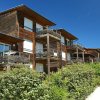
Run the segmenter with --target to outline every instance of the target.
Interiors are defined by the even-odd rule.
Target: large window
[[[62,51],[62,60],[65,60],[66,62],[66,53]]]
[[[71,54],[69,53],[67,53],[67,60],[70,61],[71,59]]]
[[[38,32],[42,30],[43,30],[43,26],[37,23],[36,24],[36,32]]]
[[[36,46],[36,53],[43,53],[43,44],[42,43],[38,43],[37,41]]]
[[[31,19],[25,18],[24,19],[24,29],[25,29],[32,32],[33,30],[33,21],[29,20]]]
[[[43,72],[44,71],[43,64],[41,63],[36,63],[36,71],[39,72]]]
[[[65,40],[63,36],[61,36],[61,44],[65,44]]]
[[[25,40],[23,44],[23,48],[24,50],[23,51],[28,53],[32,53],[33,47],[32,43],[33,45],[32,41],[26,40]]]

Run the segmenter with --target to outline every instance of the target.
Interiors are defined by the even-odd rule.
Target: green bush
[[[100,64],[98,63],[96,64],[78,64],[68,65],[61,69],[57,72],[55,73],[51,73],[50,77],[46,75],[41,73],[38,73],[27,68],[21,68],[22,66],[16,68],[9,72],[0,74],[0,100],[85,100],[86,97],[93,91],[96,86],[100,86],[100,70],[97,70],[100,68]]]
[[[100,76],[100,63],[93,63],[95,64],[90,64],[90,65],[96,72],[97,76]]]
[[[21,69],[15,69],[12,71],[3,75],[4,76],[0,77],[0,99],[3,100],[28,100],[26,99],[32,100],[30,99],[37,100],[35,99],[39,98],[39,100],[44,100],[45,97],[47,100],[48,96],[48,90],[47,92],[48,87],[42,83],[42,82],[44,78],[43,74],[39,74],[35,72],[31,71],[28,69],[23,68]]]
[[[62,98],[66,98],[66,93],[62,91],[65,91],[55,86],[51,86],[48,81],[45,80],[45,75],[43,74],[37,73],[27,68],[17,68],[13,70],[0,76],[0,100],[58,100],[56,99],[61,100],[67,100]]]
[[[67,92],[69,93],[68,98],[69,98],[68,100],[73,98],[73,100],[85,100],[85,99],[94,89],[97,85],[100,85],[100,77],[96,75],[96,70],[88,64],[76,64],[72,65],[66,66],[66,68],[62,68],[64,69],[58,71],[57,73],[53,73],[50,77],[51,82],[57,86],[64,89],[66,88]]]

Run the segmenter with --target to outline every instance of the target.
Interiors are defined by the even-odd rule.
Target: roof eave
[[[32,12],[33,12],[38,16],[39,16],[43,19],[49,23],[48,26],[52,26],[57,25],[55,23],[49,20],[41,15],[34,11],[30,8],[25,5],[20,5],[15,7],[5,10],[7,11],[0,12],[0,15],[8,13],[8,12],[17,11],[21,8],[27,9],[31,11]]]

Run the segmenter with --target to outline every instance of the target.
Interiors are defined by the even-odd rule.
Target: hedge
[[[13,69],[13,70],[6,73],[4,73],[0,74],[0,100],[85,100],[86,97],[94,90],[96,86],[100,86],[100,71],[97,70],[100,68],[100,64],[99,63],[97,64],[80,64],[66,65],[64,68],[60,69],[59,70],[59,71],[55,73],[51,73],[51,75],[49,76],[44,73],[38,73],[22,66],[22,69],[21,67]]]

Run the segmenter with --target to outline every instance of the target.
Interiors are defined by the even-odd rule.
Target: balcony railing
[[[77,47],[81,49],[85,47],[81,44],[79,43],[76,44],[73,44],[73,47]]]
[[[67,46],[67,49],[73,49],[78,48],[82,50],[85,48],[80,44],[73,44],[69,46]]]
[[[42,31],[37,32],[37,37],[41,35],[43,35],[47,34],[47,33],[56,37],[60,39],[61,37],[62,36],[58,33],[52,30],[44,29],[45,30],[40,30]]]
[[[98,57],[98,53],[95,51],[90,50],[86,50],[85,53],[85,54],[89,54],[93,56]]]
[[[14,53],[13,51],[12,55],[10,51],[10,53],[8,52],[3,55],[5,56],[0,56],[0,63],[7,63],[5,64],[10,63],[24,63],[22,64],[26,63],[30,63],[30,55],[24,53],[16,52]]]
[[[60,67],[59,62],[50,62],[50,67],[59,67],[59,65]],[[47,66],[49,65],[47,64],[46,64]]]
[[[36,50],[36,58],[47,58],[49,54],[49,57],[60,58],[60,52],[59,54],[58,50],[52,49],[49,50],[49,52],[47,52],[47,48],[43,48],[45,49],[40,49]]]

